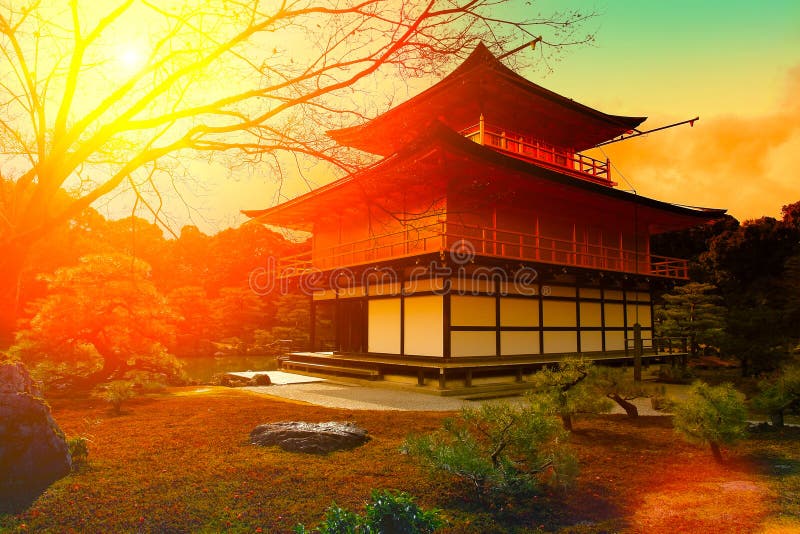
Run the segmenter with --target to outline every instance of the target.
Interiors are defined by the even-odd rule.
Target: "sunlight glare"
[[[145,61],[145,56],[136,48],[128,45],[121,48],[120,49],[117,55],[118,60],[123,67],[130,70],[138,69]]]

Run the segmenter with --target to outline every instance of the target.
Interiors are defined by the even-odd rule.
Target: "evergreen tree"
[[[595,413],[608,412],[612,405],[608,399],[598,395],[592,382],[592,362],[583,359],[567,358],[554,367],[546,367],[533,375],[532,380],[534,388],[528,397],[530,401],[536,404],[545,404],[551,406],[555,413],[560,416],[565,429],[569,431],[573,430],[573,416],[582,413]]]
[[[49,295],[33,304],[33,315],[26,328],[18,333],[16,345],[10,349],[30,365],[45,364],[50,370],[50,381],[62,374],[63,381],[86,387],[90,387],[105,381],[123,379],[128,372],[139,371],[163,374],[169,379],[180,376],[180,364],[166,350],[174,335],[175,315],[150,279],[150,266],[143,261],[120,254],[82,256],[78,265],[60,268],[52,275],[46,277]]]
[[[800,409],[800,361],[786,367],[776,376],[763,380],[759,383],[760,393],[753,401],[754,407],[764,411],[769,415],[774,426],[783,428],[785,412],[792,409],[796,410]]]
[[[689,354],[692,358],[696,357],[701,344],[711,345],[718,344],[723,333],[725,308],[720,304],[721,298],[713,292],[717,289],[713,284],[697,283],[690,283],[676,287],[672,292],[662,296],[664,304],[658,307],[656,313],[659,320],[658,329],[658,335],[666,337],[684,337],[688,339]],[[681,360],[682,366],[686,366],[687,360],[685,355]]]
[[[722,463],[721,445],[732,444],[744,437],[746,430],[746,410],[742,395],[729,384],[723,384],[719,386],[710,386],[702,382],[696,382],[692,387],[686,401],[676,404],[674,423],[676,428],[688,441],[709,446],[716,461]]]

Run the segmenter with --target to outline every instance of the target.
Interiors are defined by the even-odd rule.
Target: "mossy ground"
[[[69,437],[83,436],[91,440],[88,466],[51,486],[24,514],[0,517],[1,531],[104,532],[287,532],[296,524],[317,525],[331,502],[360,511],[374,489],[402,490],[414,495],[422,506],[440,508],[451,532],[525,532],[548,531],[583,532],[788,532],[800,530],[800,431],[758,434],[726,453],[727,465],[716,465],[708,451],[684,444],[674,432],[668,417],[640,417],[637,421],[614,415],[579,419],[570,439],[580,459],[581,471],[577,487],[564,495],[544,495],[500,509],[485,510],[461,496],[460,488],[447,478],[433,479],[399,450],[406,434],[432,431],[440,426],[443,413],[337,410],[296,403],[225,388],[179,388],[126,403],[120,416],[111,415],[107,404],[96,399],[53,399],[53,415]],[[248,432],[258,424],[286,420],[323,421],[348,419],[367,429],[373,439],[363,447],[324,456],[309,456],[249,445]]]

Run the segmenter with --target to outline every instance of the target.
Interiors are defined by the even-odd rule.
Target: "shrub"
[[[781,374],[770,380],[764,380],[759,383],[760,394],[753,399],[753,407],[764,412],[770,416],[773,426],[778,427],[784,427],[784,414],[789,410],[800,409],[800,364],[796,363],[785,368]]]
[[[581,359],[568,358],[563,360],[556,367],[546,367],[533,375],[531,379],[534,385],[534,390],[527,396],[532,402],[551,406],[555,413],[560,416],[565,429],[569,431],[573,430],[573,416],[582,413],[600,413],[610,411],[612,406],[611,401],[598,393],[595,387],[592,362]]]
[[[650,398],[651,407],[655,410],[664,411],[669,411],[674,408],[674,402],[668,397],[665,385],[661,385],[659,386],[653,386]]]
[[[590,375],[591,385],[598,393],[613,401],[625,410],[626,414],[630,417],[638,417],[638,408],[631,401],[637,398],[649,397],[654,394],[652,389],[634,380],[631,374],[624,368],[613,368],[605,366],[594,366]]]
[[[88,463],[89,448],[88,447],[88,440],[83,437],[75,437],[67,440],[67,445],[71,458],[73,471],[77,471]]]
[[[657,379],[662,382],[676,384],[688,384],[693,380],[694,376],[693,372],[687,367],[672,365],[661,365],[658,370]]]
[[[105,400],[110,403],[115,414],[120,414],[122,405],[126,401],[134,397],[134,392],[132,383],[127,381],[115,381],[108,384],[104,393]]]
[[[708,444],[716,461],[722,463],[720,445],[734,443],[744,437],[747,425],[746,420],[747,413],[742,396],[732,385],[727,383],[717,386],[711,386],[699,381],[693,384],[686,400],[675,404],[675,414],[674,423],[677,430],[689,441],[703,445]]]
[[[443,429],[429,435],[408,437],[404,445],[405,450],[436,471],[444,471],[468,483],[480,501],[502,500],[529,495],[543,486],[570,486],[576,473],[576,461],[565,446],[566,433],[553,414],[552,406],[541,403],[538,399],[532,399],[522,406],[513,406],[508,403],[488,403],[476,408],[463,408],[459,416],[445,420]]]
[[[416,503],[413,497],[404,492],[396,493],[389,491],[373,491],[371,495],[372,502],[366,505],[364,517],[344,509],[334,504],[327,510],[325,520],[313,530],[322,534],[380,533],[385,534],[425,534],[433,532],[443,524],[436,510],[423,511]],[[302,534],[307,532],[303,525],[298,525],[294,529],[295,533]]]

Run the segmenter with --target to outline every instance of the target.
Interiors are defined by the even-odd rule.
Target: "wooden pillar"
[[[311,352],[316,352],[316,302],[312,293],[310,296],[310,323],[309,328],[310,346],[309,348]]]
[[[451,279],[447,278],[444,282],[443,301],[443,352],[442,352],[444,360],[449,360],[451,356]],[[444,373],[442,369],[442,374],[439,380],[443,379]]]
[[[638,322],[634,324],[634,380],[637,382],[641,382],[642,378],[642,362],[643,344],[641,330],[641,326]]]
[[[485,134],[485,130],[484,117],[482,113],[481,112],[479,119],[479,144],[484,146],[485,142],[484,136]]]
[[[342,315],[340,308],[340,304],[339,293],[338,288],[335,292],[335,296],[334,321],[335,325],[334,332],[334,347],[335,351],[341,352],[341,344],[340,327],[341,323]]]

